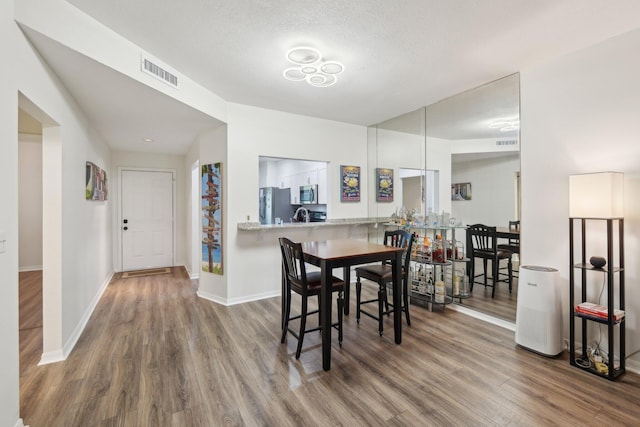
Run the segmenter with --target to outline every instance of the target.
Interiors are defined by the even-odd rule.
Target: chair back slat
[[[482,224],[469,225],[467,229],[471,236],[472,251],[493,252],[496,252],[497,248],[497,244],[496,227],[487,226]]]
[[[302,244],[294,242],[286,238],[279,238],[286,277],[294,284],[306,288],[306,270],[303,255]]]
[[[413,241],[411,234],[407,231],[403,230],[389,230],[385,231],[383,243],[387,246],[391,246],[404,248],[403,255],[403,263],[404,274],[406,277],[409,270],[410,258]]]

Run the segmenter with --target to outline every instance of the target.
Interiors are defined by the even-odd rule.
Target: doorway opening
[[[199,161],[197,160],[192,164],[191,175],[191,252],[190,275],[190,279],[198,279],[200,270],[200,250],[201,246],[200,239],[200,187],[200,170]]]

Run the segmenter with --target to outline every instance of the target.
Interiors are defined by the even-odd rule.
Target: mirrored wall
[[[464,226],[480,223],[501,228],[507,228],[510,221],[519,220],[520,174],[519,112],[519,74],[514,74],[376,125],[369,128],[369,169],[368,186],[375,194],[369,197],[369,216],[386,218],[397,215],[420,219],[431,213],[446,213],[461,227],[456,230],[455,239],[466,244]],[[517,279],[510,294],[505,283],[498,284],[495,297],[491,298],[491,288],[476,284],[468,299],[453,299],[456,303],[507,321],[515,321]],[[380,171],[392,177],[393,197],[380,198]],[[372,240],[381,241],[386,226],[380,225],[369,234]]]

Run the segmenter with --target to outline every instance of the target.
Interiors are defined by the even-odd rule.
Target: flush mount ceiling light
[[[335,61],[328,61],[324,62],[319,51],[313,48],[307,47],[297,47],[287,52],[286,56],[289,61],[296,65],[296,67],[291,67],[284,70],[283,75],[286,79],[293,81],[300,81],[305,80],[314,87],[329,87],[337,82],[337,75],[344,71],[344,65]]]
[[[493,129],[498,129],[503,132],[518,130],[519,128],[519,119],[502,119],[491,122],[488,126]]]

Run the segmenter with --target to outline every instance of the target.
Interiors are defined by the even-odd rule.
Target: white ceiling
[[[228,101],[363,125],[375,124],[566,53],[579,49],[640,26],[640,0],[348,0],[237,0],[231,1],[203,0],[67,0],[72,4],[166,63]],[[175,152],[184,152],[183,141],[193,137],[193,127],[217,125],[216,121],[126,78],[111,70],[36,34],[27,34],[38,48],[109,143],[118,147],[126,141],[138,141],[148,133],[157,139],[169,134],[172,140],[181,140]],[[325,59],[344,62],[345,69],[337,84],[328,88],[313,87],[303,82],[290,82],[281,76],[288,63],[284,57],[287,50],[300,44],[320,49]],[[168,148],[159,143],[153,150],[161,151]],[[131,92],[135,93],[137,102],[132,102]],[[97,87],[98,76],[104,83]]]

